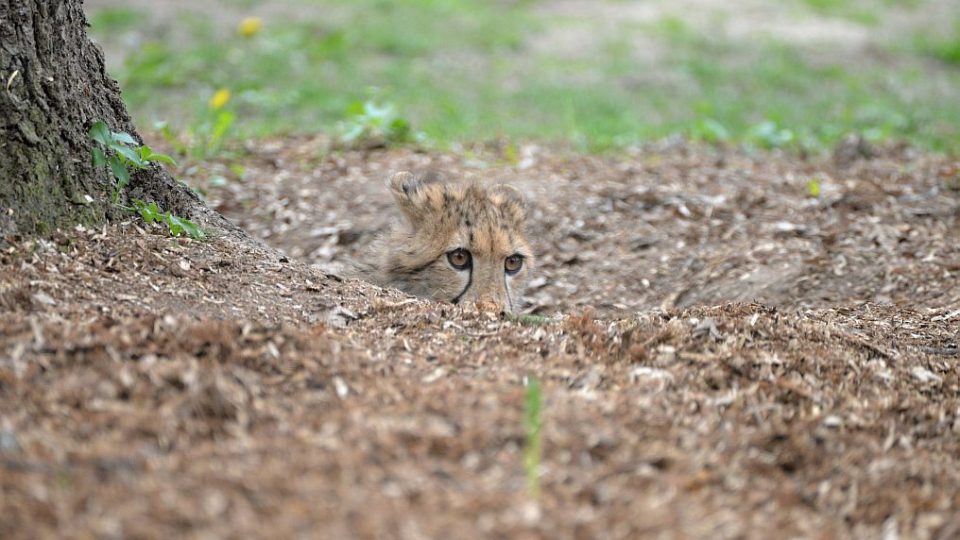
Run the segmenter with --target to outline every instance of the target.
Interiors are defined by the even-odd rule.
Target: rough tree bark
[[[100,118],[114,131],[125,131],[140,141],[120,95],[119,85],[106,74],[103,52],[86,36],[87,22],[82,9],[82,0],[0,0],[0,236],[10,233],[43,234],[76,224],[94,224],[119,216],[109,199],[112,181],[108,171],[94,168],[91,162],[92,143],[87,133],[91,125]],[[205,222],[223,223],[199,202],[194,194],[177,182],[159,165],[136,173],[127,189],[130,196],[158,202],[164,209]]]

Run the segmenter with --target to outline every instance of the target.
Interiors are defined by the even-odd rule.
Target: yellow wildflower
[[[221,88],[215,92],[210,100],[209,104],[210,108],[214,110],[218,110],[224,107],[229,101],[231,97],[231,93],[229,89]]]
[[[263,23],[262,19],[258,17],[247,17],[242,20],[238,26],[237,32],[244,37],[251,37],[256,34],[262,29]]]

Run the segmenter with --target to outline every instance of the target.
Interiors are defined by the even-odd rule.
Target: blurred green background
[[[496,138],[571,143],[586,151],[604,151],[677,134],[695,139],[812,151],[825,149],[850,132],[872,140],[904,140],[931,150],[957,152],[960,120],[960,13],[954,0],[625,1],[509,0],[267,0],[86,0],[92,36],[107,51],[108,69],[120,83],[129,107],[143,129],[164,120],[170,133],[229,128],[234,135],[252,137],[321,132],[344,138],[377,136],[441,147]],[[211,119],[214,110],[230,118]]]

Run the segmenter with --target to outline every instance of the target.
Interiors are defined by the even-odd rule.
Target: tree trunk
[[[91,124],[101,119],[114,131],[125,131],[141,142],[121,98],[118,84],[106,74],[103,53],[86,36],[87,23],[82,8],[82,0],[0,0],[0,236],[11,233],[42,234],[77,224],[93,225],[122,214],[109,201],[114,179],[107,169],[94,167],[91,160],[92,142],[87,134]],[[163,208],[191,218],[212,216],[193,193],[177,182],[158,164],[135,173],[128,188],[130,195],[157,202]]]

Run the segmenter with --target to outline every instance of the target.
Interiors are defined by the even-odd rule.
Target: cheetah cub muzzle
[[[388,181],[388,186],[405,219],[374,244],[366,274],[367,278],[381,285],[394,287],[414,295],[457,304],[472,302],[485,311],[511,312],[517,309],[519,297],[533,265],[533,255],[525,234],[526,206],[520,191],[502,184],[486,188],[476,184],[443,184],[425,183],[408,172],[399,172]]]

